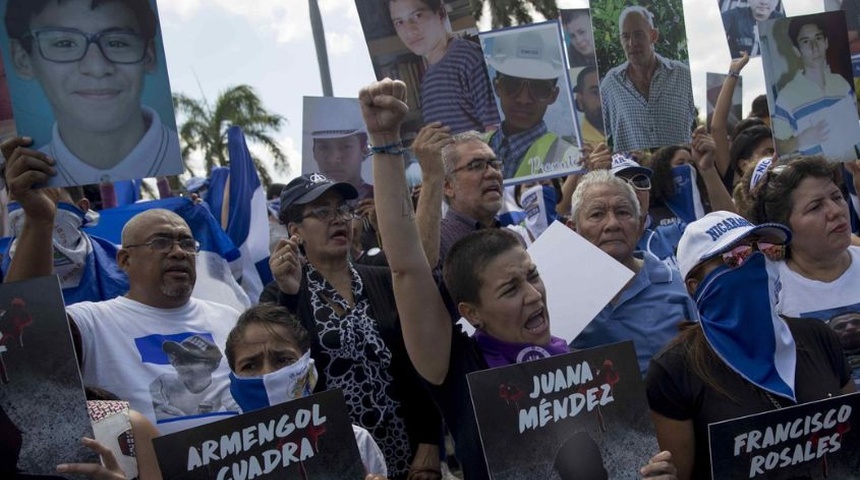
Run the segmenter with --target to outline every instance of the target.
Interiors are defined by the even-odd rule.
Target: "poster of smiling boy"
[[[0,14],[4,15],[0,29],[0,41],[18,134],[33,138],[35,147],[57,161],[57,173],[49,186],[81,185],[181,173],[182,163],[155,0],[0,0]]]
[[[492,90],[484,68],[482,51],[476,37],[478,30],[470,9],[470,2],[463,0],[355,0],[377,79],[388,77],[403,80],[407,85],[407,100],[410,110],[403,127],[405,137],[413,137],[423,124],[438,121],[451,128],[452,133],[474,130],[482,132],[496,128],[500,120],[494,103]]]

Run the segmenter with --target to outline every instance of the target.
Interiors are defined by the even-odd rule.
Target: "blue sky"
[[[275,172],[273,179],[286,181],[299,174],[301,162],[302,97],[322,95],[306,0],[160,0],[159,8],[172,90],[198,98],[203,95],[212,102],[221,91],[233,85],[248,84],[254,87],[268,108],[286,117],[289,122],[277,138],[290,157],[291,172]],[[319,0],[325,27],[335,96],[355,97],[360,88],[375,79],[353,0]],[[704,110],[705,72],[724,73],[728,70],[730,59],[721,24],[717,0],[684,0],[696,105]],[[760,59],[753,59],[744,71],[744,114],[754,96],[765,91]],[[823,11],[823,0],[784,0],[787,16]],[[559,8],[582,8],[588,6],[585,0],[558,0]]]

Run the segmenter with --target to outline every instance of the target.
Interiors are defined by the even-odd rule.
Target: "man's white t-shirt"
[[[225,305],[191,298],[185,306],[173,309],[154,308],[125,297],[118,297],[104,302],[81,302],[67,307],[67,312],[80,330],[82,343],[82,373],[84,385],[100,387],[129,402],[132,408],[140,412],[156,425],[162,434],[175,432],[238,414],[239,410],[229,391],[229,367],[223,352],[228,334],[235,324],[240,313]],[[169,353],[184,349],[186,345],[196,348],[196,352],[205,352],[214,371],[199,366],[182,373],[172,363]]]

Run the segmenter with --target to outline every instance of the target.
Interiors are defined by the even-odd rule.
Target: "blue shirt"
[[[636,350],[641,373],[643,377],[647,371],[651,357],[660,351],[678,332],[678,323],[689,320],[698,320],[696,305],[687,293],[684,283],[678,270],[670,267],[651,254],[637,251],[634,255],[644,260],[642,267],[613,303],[608,304],[571,343],[571,348],[582,349],[623,341],[632,340]]]
[[[614,151],[627,151],[667,146],[690,142],[693,123],[695,119],[695,108],[693,100],[691,77],[689,67],[680,61],[666,59],[656,53],[657,67],[651,80],[648,98],[644,98],[627,75],[627,61],[609,71],[600,84],[600,90],[603,108],[605,132],[612,142]]]
[[[636,246],[636,250],[647,252],[653,255],[671,267],[677,268],[677,247],[687,225],[687,223],[677,219],[667,219],[666,223],[654,224],[652,217],[649,216],[647,225]]]

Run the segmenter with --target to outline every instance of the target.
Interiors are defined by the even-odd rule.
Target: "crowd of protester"
[[[87,233],[90,203],[79,188],[39,188],[57,174],[56,161],[22,136],[2,142],[11,229],[2,265],[5,283],[54,274],[60,277],[84,385],[91,388],[90,412],[95,427],[112,415],[128,416],[137,449],[136,457],[120,450],[101,429],[83,443],[101,456],[103,463],[59,465],[58,475],[80,473],[96,478],[160,478],[149,439],[332,388],[342,389],[368,479],[446,479],[453,464],[467,480],[489,478],[466,374],[518,362],[527,347],[546,357],[631,339],[635,345],[660,448],[634,475],[651,479],[697,479],[710,477],[707,424],[856,391],[860,383],[860,250],[851,195],[860,180],[860,162],[833,163],[820,156],[802,156],[786,162],[776,157],[767,113],[757,110],[729,131],[727,117],[735,82],[749,57],[732,61],[708,132],[703,126],[667,134],[667,138],[690,138],[689,142],[649,150],[615,151],[605,143],[583,144],[585,170],[544,184],[547,219],[560,221],[635,274],[575,339],[553,336],[544,283],[526,248],[541,233],[523,224],[503,224],[500,216],[509,194],[519,200],[523,189],[503,186],[504,167],[491,136],[474,130],[456,133],[441,121],[428,122],[408,146],[399,131],[407,112],[405,83],[385,79],[358,92],[364,125],[348,134],[369,142],[374,186],[309,172],[268,192],[270,231],[252,232],[270,239],[272,281],[246,311],[195,295],[199,241],[186,216],[167,209],[147,209],[126,222],[119,247]],[[406,147],[421,166],[421,185],[417,200],[407,180]],[[15,455],[3,453],[0,474],[18,474]],[[522,79],[512,96],[535,96],[529,79]],[[166,374],[149,356],[163,356],[176,372]],[[475,331],[470,336],[457,322],[462,317]],[[453,440],[453,451],[445,449],[446,431]]]

